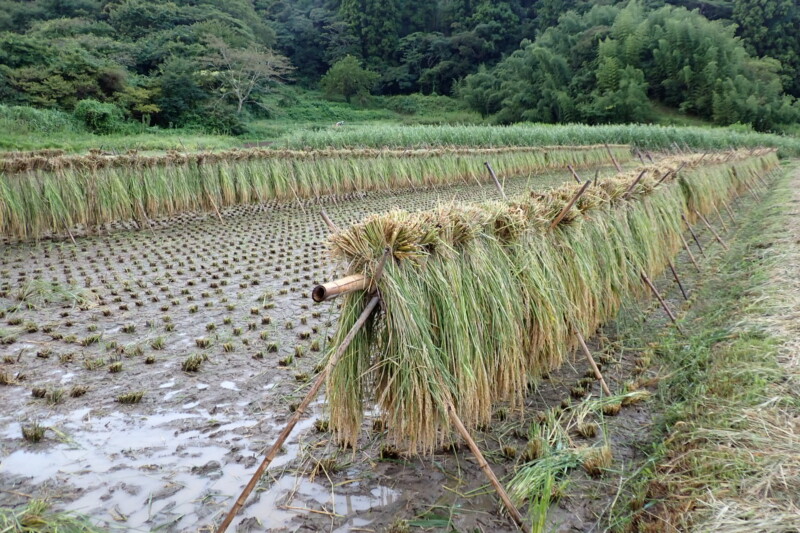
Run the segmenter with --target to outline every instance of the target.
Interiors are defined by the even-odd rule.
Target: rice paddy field
[[[703,282],[693,263],[724,254],[722,242],[736,235],[740,217],[779,167],[775,151],[652,153],[645,165],[627,146],[597,144],[579,148],[340,149],[306,153],[248,151],[208,158],[184,154],[84,158],[45,153],[4,160],[0,194],[0,520],[12,532],[35,500],[106,531],[214,531],[364,304],[359,294],[316,304],[309,296],[313,286],[351,273],[372,273],[385,246],[394,252],[379,288],[385,305],[349,351],[261,481],[230,529],[240,531],[517,531],[441,410],[440,398],[449,397],[534,531],[586,531],[623,522],[612,504],[623,494],[621,481],[643,466],[655,416],[649,400],[658,388],[656,344],[625,338],[643,323],[664,333],[672,326],[639,277],[646,271],[675,311],[690,309],[666,268],[671,260],[687,284]],[[575,347],[573,328],[583,332],[614,394],[607,397]],[[566,164],[595,183],[551,233],[544,231],[579,188]],[[509,200],[504,199],[482,165],[490,159]],[[680,216],[685,213],[704,249],[701,255]],[[443,295],[458,289],[475,298],[452,298],[459,306],[444,303]],[[319,213],[322,207],[341,230],[333,236]],[[682,245],[683,234],[697,257],[689,257]]]

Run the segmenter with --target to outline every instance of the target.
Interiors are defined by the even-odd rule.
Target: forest
[[[375,98],[417,94],[447,96],[483,123],[544,122],[622,123],[655,121],[665,109],[718,125],[743,124],[759,131],[789,131],[800,115],[800,6],[792,0],[747,0],[591,2],[580,0],[295,0],[39,0],[21,1],[1,0],[0,5],[0,104],[22,106],[66,112],[95,133],[113,133],[133,124],[167,128],[192,127],[204,132],[243,134],[253,119],[268,120],[308,91],[355,106],[389,106],[397,113],[416,114],[421,98]]]

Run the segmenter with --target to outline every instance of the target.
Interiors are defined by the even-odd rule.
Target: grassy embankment
[[[654,407],[661,413],[649,461],[625,482],[624,495],[612,511],[611,526],[614,530],[751,532],[797,531],[800,527],[800,373],[797,342],[800,289],[795,275],[800,264],[800,225],[797,220],[797,166],[781,175],[760,204],[738,214],[744,219],[729,253],[721,250],[705,262],[706,272],[693,298],[694,304],[681,321],[689,336],[684,337],[673,330],[654,331],[653,325],[632,321],[622,327],[633,331],[625,342],[644,345],[655,340],[655,363],[663,368]]]

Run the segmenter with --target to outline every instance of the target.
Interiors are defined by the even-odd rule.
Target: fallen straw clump
[[[357,192],[440,186],[463,182],[472,183],[490,181],[483,162],[490,160],[497,172],[507,176],[522,175],[571,165],[584,167],[610,163],[611,154],[618,161],[628,161],[631,156],[628,146],[583,146],[579,147],[518,147],[478,149],[440,148],[425,150],[327,150],[309,151],[245,150],[220,153],[169,154],[157,156],[126,155],[114,156],[93,155],[0,159],[0,235],[26,240],[69,231],[77,226],[92,228],[109,223],[132,220],[146,226],[149,220],[189,211],[219,212],[223,207],[242,204],[260,204],[278,201],[311,200]]]
[[[327,386],[331,428],[342,443],[355,446],[360,431],[363,407],[372,401],[378,404],[393,443],[412,452],[431,452],[450,439],[452,429],[444,406],[452,402],[467,429],[487,424],[496,402],[509,402],[512,407],[521,407],[529,382],[560,365],[574,346],[576,330],[588,338],[600,325],[615,316],[624,300],[646,294],[642,273],[652,277],[664,270],[680,248],[685,216],[691,220],[744,190],[758,175],[779,164],[774,150],[676,157],[592,184],[553,230],[549,226],[581,186],[570,184],[545,192],[533,192],[508,202],[492,202],[479,205],[454,204],[419,213],[396,211],[374,216],[331,237],[333,252],[348,264],[348,273],[370,276],[386,247],[392,252],[378,284],[382,301],[381,312],[374,314],[329,375]],[[364,308],[363,294],[345,295],[339,329],[332,346],[336,347]]]

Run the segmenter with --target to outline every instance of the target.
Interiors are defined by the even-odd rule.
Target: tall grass
[[[779,148],[781,156],[800,156],[800,138],[788,136],[751,132],[730,128],[685,127],[638,124],[592,126],[580,124],[557,125],[541,124],[521,124],[509,126],[412,126],[378,125],[349,126],[344,128],[297,132],[286,136],[275,144],[285,148],[362,147],[382,147],[405,148],[440,146],[464,146],[487,147],[553,145],[590,145],[606,142],[633,145],[643,149],[656,150],[673,149],[674,144],[700,150],[717,150],[744,147],[765,146]]]
[[[90,227],[122,220],[134,219],[146,224],[146,220],[187,211],[214,211],[230,205],[317,198],[363,191],[385,190],[410,187],[429,187],[490,179],[483,164],[488,158],[501,175],[527,174],[568,165],[587,166],[610,162],[608,152],[604,146],[587,147],[511,148],[475,150],[438,149],[408,152],[372,150],[357,152],[353,150],[316,152],[239,151],[222,154],[172,154],[168,157],[144,158],[132,155],[108,159],[101,156],[92,158],[56,157],[57,164],[47,163],[48,158],[8,159],[7,170],[23,168],[22,172],[0,177],[0,233],[20,239],[31,239],[54,233],[68,231],[77,224]],[[615,146],[610,149],[618,160],[630,159],[629,147]]]
[[[390,438],[413,451],[430,452],[450,438],[450,425],[443,407],[445,398],[453,402],[465,425],[472,428],[488,423],[495,403],[502,401],[521,406],[529,382],[560,365],[574,345],[576,329],[587,337],[616,314],[623,300],[645,294],[641,273],[653,276],[662,271],[681,246],[682,218],[736,194],[749,181],[778,163],[775,151],[759,151],[755,158],[744,152],[707,157],[687,156],[644,168],[644,176],[627,196],[627,191],[640,172],[629,172],[599,182],[586,193],[560,224],[552,230],[548,226],[578,189],[572,183],[542,194],[534,192],[507,202],[493,202],[481,205],[452,204],[419,214],[397,211],[372,217],[331,237],[335,253],[347,261],[350,273],[370,274],[387,246],[393,254],[378,285],[385,304],[329,376],[328,386],[331,425],[340,441],[354,446],[358,436],[364,402],[376,402],[388,424]],[[363,299],[353,295],[345,300],[334,347],[340,342],[363,307]],[[687,164],[675,181],[655,187],[666,169],[677,170],[682,163]]]

